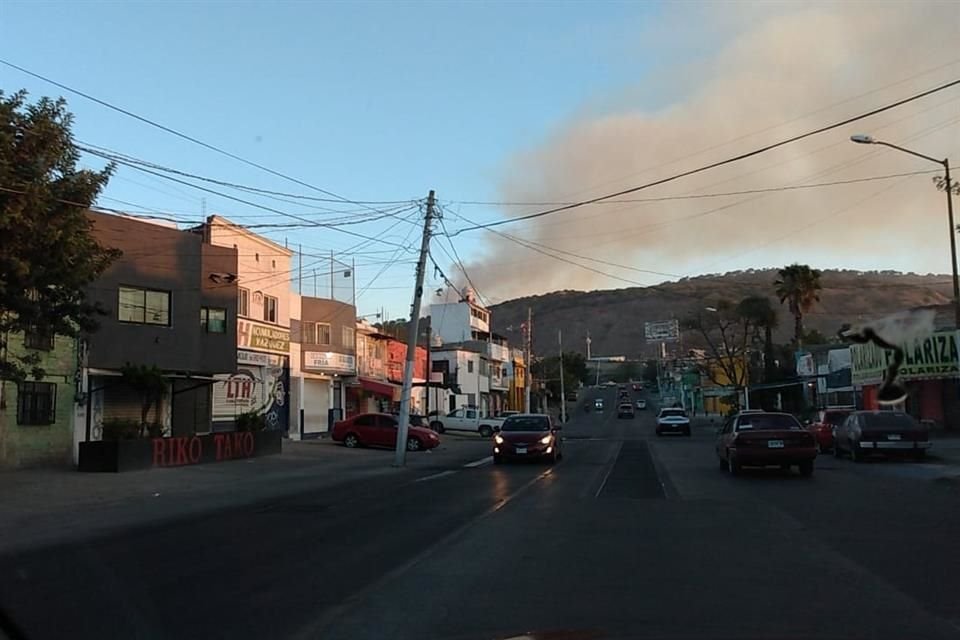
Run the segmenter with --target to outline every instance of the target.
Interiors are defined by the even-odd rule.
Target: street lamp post
[[[949,159],[945,158],[941,160],[887,142],[876,140],[868,135],[858,134],[850,137],[851,141],[860,144],[873,144],[885,146],[938,164],[945,169],[944,184],[947,200],[947,209],[949,222],[954,311],[955,315],[955,328],[960,331],[960,278],[958,274],[956,239],[956,229],[954,219],[952,199],[952,192],[953,186],[951,181]]]

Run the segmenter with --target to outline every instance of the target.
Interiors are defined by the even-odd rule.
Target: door
[[[378,432],[377,434],[376,416],[372,414],[363,414],[354,419],[353,428],[360,440],[364,444],[377,444]]]
[[[389,416],[377,416],[377,444],[383,446],[395,448],[398,431],[398,424],[396,420]]]
[[[723,424],[719,433],[716,446],[717,455],[722,459],[726,460],[726,450],[732,437],[733,430],[734,418],[728,418]]]

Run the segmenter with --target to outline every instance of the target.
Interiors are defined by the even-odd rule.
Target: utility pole
[[[560,370],[560,384],[561,406],[561,424],[566,423],[566,410],[565,393],[564,378],[563,355],[562,334],[562,330],[558,329],[559,358]]]
[[[298,244],[298,294],[302,296],[302,271],[303,261],[302,244]]]
[[[407,348],[401,399],[394,466],[401,467],[405,465],[406,444],[409,425],[409,416],[413,374],[415,366],[416,350],[418,339],[419,321],[426,261],[429,248],[432,221],[434,215],[435,193],[432,189],[427,196],[426,211],[420,252],[416,272],[416,282],[408,327]]]
[[[591,358],[591,345],[592,341],[591,339],[589,329],[586,333],[586,358],[588,362]]]
[[[525,413],[531,413],[532,364],[532,309],[528,306],[528,316],[526,326],[526,359],[527,375],[525,379]]]

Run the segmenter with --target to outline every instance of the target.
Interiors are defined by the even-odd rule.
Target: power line
[[[608,200],[663,184],[756,156],[782,146],[850,124],[909,103],[960,84],[960,78],[850,118],[845,119],[741,154],[633,187],[593,198],[572,203],[538,212],[503,220],[496,221],[459,230],[454,235],[465,232],[513,223],[523,220],[537,218]]]
[[[437,206],[441,212],[441,216],[439,216],[439,221],[445,235],[455,257],[455,260],[448,254],[441,244],[438,245],[441,249],[458,267],[463,274],[467,282],[476,294],[484,306],[487,304],[484,299],[479,290],[474,283],[467,272],[466,268],[445,226],[443,214],[446,214],[446,208]]]

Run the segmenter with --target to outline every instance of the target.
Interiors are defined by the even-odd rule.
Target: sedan
[[[625,402],[618,405],[617,418],[629,418],[631,419],[635,417],[633,405],[629,402]]]
[[[552,464],[562,458],[562,440],[559,435],[561,427],[554,424],[550,416],[545,414],[519,414],[506,419],[501,427],[495,427],[495,433],[493,437],[493,460],[496,465],[508,460],[525,459],[537,459],[546,460]]]
[[[813,434],[806,430],[794,416],[784,413],[752,411],[739,413],[728,419],[719,430],[715,448],[721,469],[728,471],[732,475],[739,475],[743,466],[761,466],[778,465],[785,470],[796,464],[802,476],[812,476],[817,453],[816,444]]]
[[[398,422],[396,417],[382,413],[365,413],[335,422],[331,436],[333,441],[342,443],[349,448],[364,446],[396,447],[398,434]],[[408,431],[405,448],[409,451],[415,451],[433,449],[440,444],[440,437],[431,429],[410,425]]]
[[[814,435],[817,441],[820,452],[828,452],[833,449],[834,443],[834,438],[833,433],[853,411],[853,409],[829,408],[828,409],[820,410],[814,420],[809,423],[808,428]]]
[[[891,411],[857,411],[850,414],[836,430],[834,442],[834,453],[837,458],[848,452],[853,461],[860,462],[867,456],[873,454],[892,454],[909,455],[922,460],[931,445],[928,428],[907,413]]]
[[[646,408],[646,400],[642,399],[638,399],[635,403],[636,409],[641,410],[645,410]]]
[[[686,436],[690,436],[691,432],[690,421],[684,409],[678,408],[662,408],[657,416],[656,435],[661,436],[667,433],[679,433]]]

